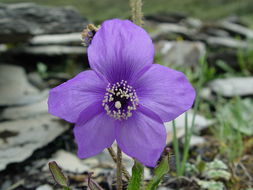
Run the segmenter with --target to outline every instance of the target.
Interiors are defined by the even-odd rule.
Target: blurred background
[[[89,159],[81,160],[76,157],[76,147],[72,131],[72,125],[52,116],[47,113],[47,98],[49,89],[54,87],[73,77],[78,73],[89,68],[86,49],[81,43],[81,31],[90,23],[98,25],[105,20],[113,18],[131,19],[131,9],[128,1],[124,0],[38,0],[31,2],[19,0],[0,0],[0,189],[7,190],[43,190],[62,189],[54,181],[48,169],[47,163],[52,160],[56,161],[70,180],[72,189],[87,189],[86,180],[89,172],[94,172],[93,177],[104,189],[115,189],[115,166],[107,151]],[[222,190],[252,190],[253,186],[253,46],[253,0],[143,0],[144,27],[149,33],[154,43],[156,50],[155,62],[184,72],[190,81],[199,92],[199,104],[196,108],[197,113],[194,126],[194,133],[190,145],[190,155],[183,178],[176,178],[176,165],[172,143],[173,135],[171,122],[165,124],[168,133],[167,144],[172,149],[170,162],[171,170],[164,178],[159,190],[195,189]],[[176,119],[176,129],[180,150],[184,148],[185,122],[184,114]],[[125,167],[131,172],[132,160],[124,154]],[[150,180],[153,170],[149,168],[145,168],[144,180]],[[189,110],[188,115],[188,125],[191,126],[194,110]]]

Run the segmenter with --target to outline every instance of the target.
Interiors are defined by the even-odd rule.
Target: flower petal
[[[116,139],[119,146],[122,150],[124,152],[128,155],[138,160],[147,166],[154,167],[162,152],[166,145],[166,131],[160,118],[153,112],[151,110],[138,108],[138,111],[134,112],[132,116],[125,121],[122,121],[119,126],[116,127]]]
[[[95,35],[93,39],[91,44],[88,49],[88,55],[89,61],[91,68],[99,72],[103,75],[112,83],[118,82],[122,80],[126,80],[130,83],[130,79],[135,80],[138,75],[145,67],[149,66],[153,63],[154,53],[154,47],[151,39],[147,33],[140,27],[134,24],[130,21],[126,20],[113,19],[104,22],[101,27]]]
[[[195,98],[195,90],[189,82],[183,73],[174,70],[158,64],[153,64],[148,71],[143,74],[133,85],[137,93],[140,102],[139,103],[152,110],[165,122],[171,121],[177,117],[184,112],[191,108]]]
[[[105,149],[111,146],[115,139],[115,120],[107,115],[102,106],[100,102],[93,104],[86,109],[81,113],[77,122],[74,128],[75,139],[77,143],[78,147],[78,157],[85,158],[93,156],[99,153]]]
[[[67,121],[74,123],[76,122],[78,118],[80,113],[91,104],[94,102],[99,101],[102,103],[103,97],[105,93],[106,86],[106,82],[100,79],[94,71],[89,70],[82,72],[75,77],[60,85],[50,90],[48,104],[49,113],[64,119]]]

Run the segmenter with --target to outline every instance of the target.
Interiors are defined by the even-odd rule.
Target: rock
[[[8,48],[7,49],[7,45],[3,44],[0,44],[0,53],[6,52]]]
[[[86,52],[86,48],[85,48],[81,46],[70,46],[52,45],[46,45],[44,46],[27,46],[20,48],[14,49],[13,52],[15,54],[23,54],[41,56],[54,56],[71,55],[84,55]]]
[[[152,21],[164,23],[177,23],[181,21],[181,20],[186,18],[186,15],[180,13],[176,13],[160,12],[162,13],[158,13],[145,16],[145,20],[146,19],[150,21]]]
[[[191,147],[194,146],[202,144],[206,142],[205,138],[204,138],[200,136],[193,135],[192,137],[191,135],[190,145]],[[184,139],[181,140],[184,142]]]
[[[69,33],[76,32],[81,32],[86,24],[87,26],[87,20],[82,17],[77,11],[72,8],[68,7],[64,8],[56,8],[43,6],[32,3],[20,3],[18,4],[0,4],[0,42],[5,43],[10,42],[14,42],[25,41],[34,35],[49,34]]]
[[[216,37],[220,37],[225,38],[223,37],[227,38],[230,37],[229,33],[226,31],[219,29],[214,28],[210,28],[206,31],[205,32],[206,34],[212,36]]]
[[[55,45],[70,44],[76,44],[80,45],[81,43],[81,34],[79,31],[79,33],[61,34],[42,35],[36,36],[30,39],[29,43],[32,45],[53,45],[51,44]]]
[[[200,97],[205,100],[213,100],[214,96],[213,97],[211,89],[209,87],[205,87],[201,89],[200,92]]]
[[[210,52],[208,53],[207,62],[210,66],[215,68],[217,74],[218,73],[223,73],[228,71],[223,67],[219,65],[221,64],[226,65],[226,64],[231,68],[235,70],[239,70],[241,69],[239,64],[238,63],[238,49],[233,49],[225,48],[221,50],[223,51],[216,51]]]
[[[227,97],[242,96],[246,96],[253,95],[253,77],[230,77],[232,78],[220,79],[215,79],[215,80],[210,82],[209,85],[212,91],[216,93],[217,94]]]
[[[226,21],[222,21],[221,23],[220,21],[220,26],[221,28],[226,30],[233,34],[234,36],[238,36],[239,35],[245,37],[249,39],[252,39],[253,37],[253,30],[250,29],[238,24]]]
[[[23,68],[18,66],[12,65],[0,64],[0,92],[1,90],[0,97],[0,106],[21,105],[29,104],[34,103],[43,99],[48,96],[48,92],[46,91],[39,92],[39,90],[33,86],[28,82],[27,77]]]
[[[47,185],[42,185],[36,188],[36,190],[53,190],[53,188],[51,186],[46,184]]]
[[[157,190],[175,190],[168,187],[158,187]]]
[[[169,35],[172,34],[176,34],[180,35],[184,37],[190,38],[189,35],[190,37],[193,33],[193,31],[184,26],[183,26],[176,24],[165,23],[161,24],[158,24],[153,32],[150,33],[151,38],[155,41],[159,40],[160,39],[168,39]]]
[[[196,18],[189,17],[184,19],[182,21],[180,21],[186,25],[186,26],[194,28],[201,28],[201,27],[203,24],[201,20]]]
[[[249,44],[247,42],[239,40],[234,39],[230,37],[207,37],[206,41],[208,44],[209,45],[213,47],[219,47],[236,48],[245,48],[243,49],[249,48]]]
[[[176,42],[164,41],[160,41],[156,46],[157,52],[159,52],[161,56],[161,60],[163,65],[168,66],[177,66],[194,67],[198,66],[200,58],[204,56],[206,54],[206,50],[205,45],[201,42],[196,42],[182,41]]]
[[[37,103],[21,106],[13,107],[9,107],[3,110],[1,114],[0,115],[0,119],[7,119],[11,120],[27,118],[36,116],[42,114],[43,114],[48,112],[47,99],[45,99],[39,102],[35,102]]]
[[[41,76],[38,72],[32,72],[27,75],[29,76],[27,76],[30,83],[39,89],[45,89],[47,85],[43,80]]]
[[[195,118],[195,125],[194,130],[197,132],[202,130],[214,124],[214,120],[209,120],[202,116],[197,114]],[[184,130],[185,124],[185,113],[175,119],[177,133],[177,137],[179,138],[183,136],[184,136],[185,132],[185,128]],[[166,127],[167,135],[167,143],[171,143],[173,138],[173,129],[172,122],[168,122],[164,123],[165,127]],[[187,112],[188,116],[188,128],[190,128],[192,123],[193,115],[193,111],[191,110]]]
[[[21,119],[13,121],[8,121],[0,123],[0,171],[5,169],[8,164],[21,162],[30,157],[35,150],[40,148],[48,144],[65,131],[69,126],[65,123],[61,122],[56,118],[47,114],[43,114],[39,116],[26,119]]]
[[[56,162],[63,170],[76,173],[81,173],[88,172],[90,169],[90,167],[89,167],[83,163],[81,159],[80,159],[75,155],[71,153],[64,150],[58,150],[54,155],[49,161],[56,161]],[[47,170],[48,170],[48,164],[46,164],[46,166],[42,169]]]

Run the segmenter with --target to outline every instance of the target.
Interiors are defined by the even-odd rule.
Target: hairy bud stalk
[[[132,9],[132,21],[137,25],[142,26],[143,22],[142,17],[143,19],[142,7],[143,3],[142,5],[142,0],[130,0],[130,5]]]

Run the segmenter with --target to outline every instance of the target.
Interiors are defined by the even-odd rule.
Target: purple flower
[[[112,19],[104,22],[101,27],[96,33],[88,49],[88,55],[90,66],[92,70],[82,72],[72,79],[58,86],[50,91],[48,103],[49,111],[52,114],[75,124],[74,131],[75,139],[78,145],[78,157],[85,158],[98,154],[104,149],[111,146],[115,139],[123,152],[148,166],[154,166],[166,144],[166,132],[163,123],[173,120],[192,106],[195,96],[195,92],[193,88],[186,78],[183,73],[171,69],[157,64],[153,64],[154,58],[154,47],[151,39],[147,33],[140,27],[127,20]]]

